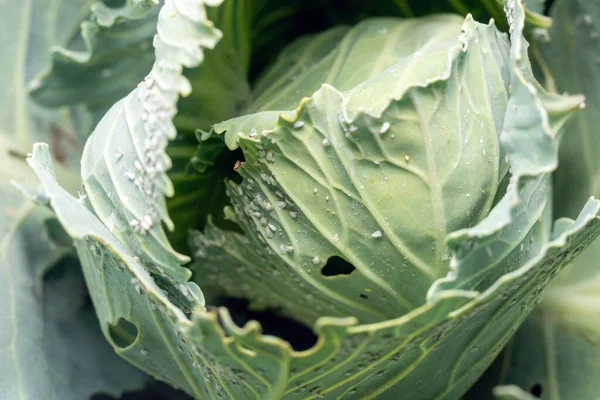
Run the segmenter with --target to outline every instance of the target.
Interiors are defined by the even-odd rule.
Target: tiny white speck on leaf
[[[386,133],[389,129],[390,127],[390,123],[386,121],[382,125],[379,132],[382,134]]]

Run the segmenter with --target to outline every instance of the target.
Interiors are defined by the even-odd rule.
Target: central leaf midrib
[[[417,116],[420,129],[424,142],[424,148],[426,153],[429,181],[430,194],[434,224],[438,228],[435,229],[437,238],[436,240],[435,253],[439,256],[437,260],[441,259],[441,244],[445,243],[445,221],[441,187],[439,179],[438,179],[433,149],[428,125],[424,119],[417,98],[417,94],[415,90],[410,90],[408,94]]]

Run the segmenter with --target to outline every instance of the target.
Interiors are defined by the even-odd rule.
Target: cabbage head
[[[96,111],[99,121],[86,143],[81,160],[82,192],[75,199],[56,182],[47,145],[37,143],[28,161],[43,185],[35,199],[50,206],[74,243],[104,335],[120,356],[157,378],[199,399],[459,399],[488,367],[539,300],[549,281],[598,235],[600,203],[590,198],[576,219],[552,220],[552,173],[557,167],[561,127],[583,104],[583,97],[548,93],[534,78],[524,33],[533,19],[520,0],[509,0],[505,5],[507,34],[493,22],[478,23],[473,16],[439,13],[405,19],[375,16],[294,39],[278,54],[267,54],[268,64],[253,82],[247,82],[253,46],[277,39],[277,33],[254,34],[248,22],[250,3],[232,0],[166,0],[157,16],[153,1],[130,1],[120,9],[100,8],[96,18],[107,26],[123,17],[135,21],[153,13],[157,21],[152,70],[138,86],[107,110]],[[60,91],[79,70],[96,76],[114,74],[93,57],[103,39],[101,29],[84,34],[87,51],[55,53],[53,64],[30,90],[41,104],[75,97],[93,111],[98,99],[118,90],[106,82],[95,94]],[[123,74],[135,64],[121,65]]]

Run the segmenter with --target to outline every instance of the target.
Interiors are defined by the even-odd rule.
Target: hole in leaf
[[[278,309],[252,310],[249,306],[249,302],[243,299],[226,297],[220,298],[218,306],[224,306],[228,309],[232,319],[238,326],[244,326],[245,323],[251,320],[256,320],[262,325],[263,334],[268,335],[276,336],[289,342],[295,351],[300,351],[310,349],[316,344],[318,338],[314,333],[311,328],[293,319],[281,315]]]
[[[108,328],[110,336],[114,344],[120,348],[124,348],[128,347],[135,342],[138,335],[138,330],[135,324],[132,323],[126,319],[120,317],[116,325],[109,324]]]
[[[542,392],[542,388],[541,384],[537,383],[530,388],[530,393],[534,396],[538,397],[541,396]]]
[[[356,268],[352,264],[340,257],[336,256],[331,256],[328,260],[324,267],[322,268],[321,272],[323,276],[330,277],[344,275],[350,275]]]

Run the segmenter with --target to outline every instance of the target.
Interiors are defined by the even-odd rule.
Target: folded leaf
[[[73,130],[73,122],[64,109],[50,110],[34,105],[27,97],[26,83],[43,67],[52,45],[64,45],[71,40],[78,24],[89,12],[90,1],[33,0],[4,3],[2,9],[3,33],[0,37],[1,72],[0,85],[3,95],[0,105],[0,346],[0,394],[5,399],[33,399],[82,400],[100,392],[118,394],[141,386],[149,378],[117,357],[102,337],[93,308],[86,300],[86,291],[79,266],[74,260],[62,261],[65,256],[73,253],[71,239],[61,234],[62,229],[51,212],[34,205],[9,183],[13,180],[31,186],[37,185],[37,180],[25,162],[26,154],[35,140],[49,141],[60,182],[73,193],[79,186],[81,176],[70,168],[79,165],[83,137]]]
[[[599,311],[596,306],[600,298],[598,258],[600,244],[596,241],[554,280],[546,292],[542,302],[517,333],[503,354],[473,390],[471,398],[491,398],[491,387],[497,384],[515,384],[527,390],[535,389],[542,399],[563,398],[591,398],[599,392],[597,361],[600,356],[600,327],[597,322]],[[547,81],[547,85],[555,90],[584,93],[587,106],[566,123],[561,146],[559,167],[555,175],[554,208],[558,216],[573,216],[590,195],[599,196],[598,175],[600,168],[596,155],[600,149],[595,135],[600,122],[596,110],[600,105],[600,78],[596,63],[598,44],[597,35],[600,6],[592,2],[558,0],[554,5],[551,12],[554,22],[547,42],[541,35],[534,50],[545,74],[554,78]],[[571,229],[570,222],[559,220],[557,230]]]
[[[144,385],[148,377],[125,363],[117,357],[101,335],[93,307],[86,300],[87,292],[77,261],[63,258],[72,253],[71,240],[60,232],[61,228],[51,212],[23,199],[21,193],[2,176],[0,183],[2,198],[0,202],[0,229],[2,236],[0,243],[0,346],[0,385],[3,397],[17,400],[34,399],[80,400],[99,392],[118,394]],[[35,180],[23,159],[8,156],[2,163],[2,169],[8,171],[22,182]],[[7,149],[0,145],[3,155]],[[2,145],[6,143],[1,136]]]

